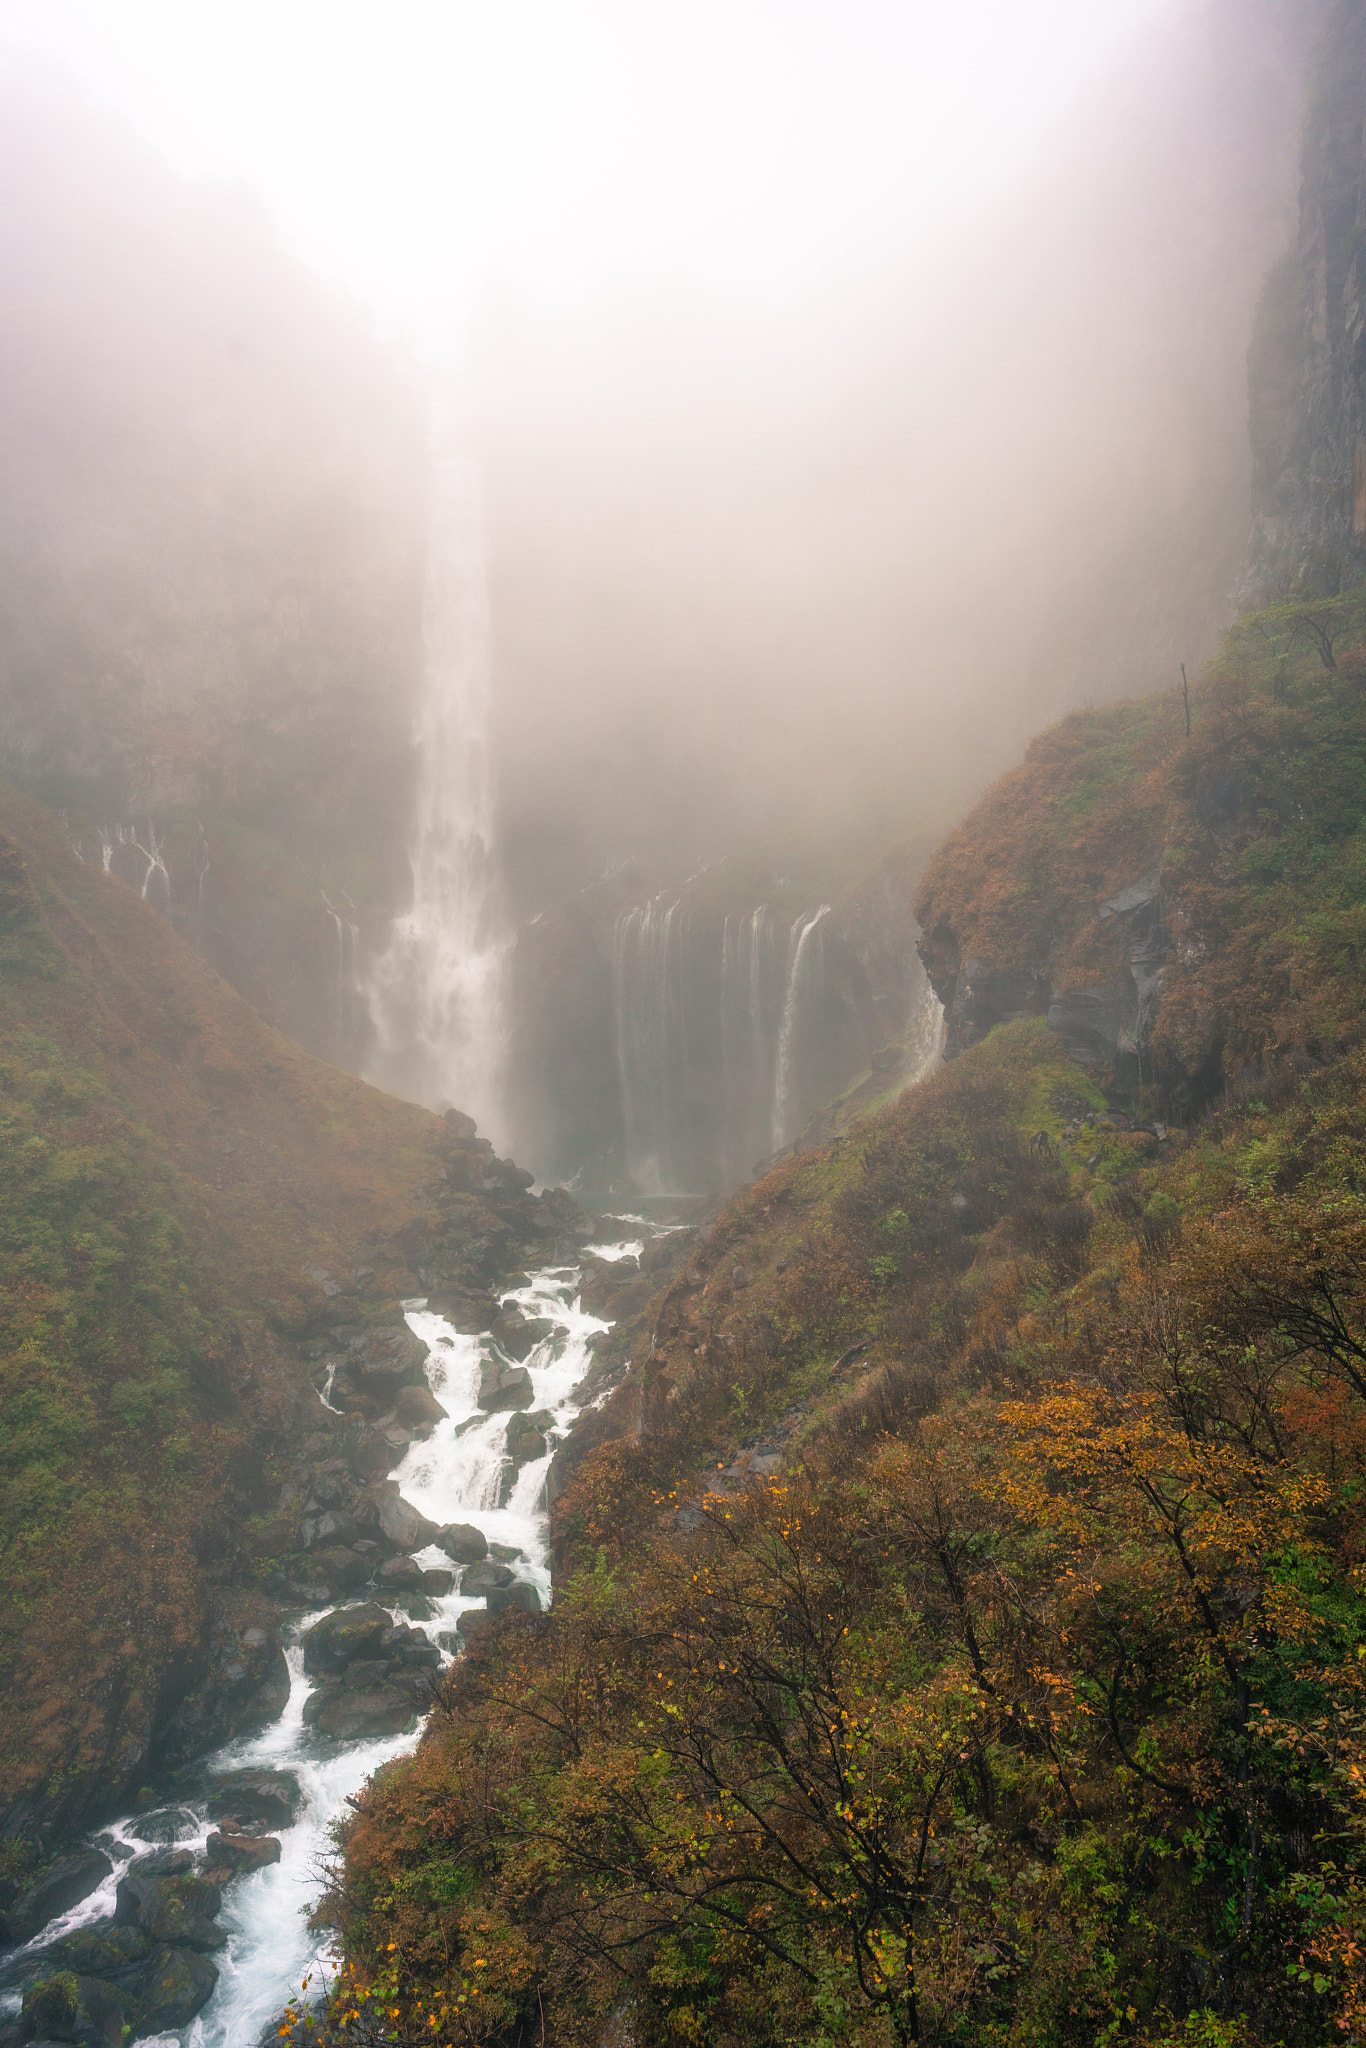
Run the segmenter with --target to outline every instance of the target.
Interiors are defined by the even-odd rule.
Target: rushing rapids
[[[197,2016],[176,2030],[137,2036],[159,2048],[250,2048],[309,1978],[315,1987],[331,1971],[331,1946],[307,1925],[331,1842],[330,1831],[351,1796],[382,1763],[412,1747],[414,1731],[355,1741],[332,1741],[309,1726],[304,1713],[315,1682],[304,1670],[303,1637],[332,1610],[320,1607],[297,1617],[285,1633],[291,1685],[285,1710],[272,1725],[209,1756],[167,1806],[121,1819],[92,1839],[114,1863],[112,1873],[85,1899],[4,1960],[4,2007],[17,2013],[22,1986],[44,1975],[43,1959],[57,1941],[111,1920],[118,1886],[131,1861],[168,1844],[201,1862],[216,1824],[208,1812],[212,1784],[226,1773],[248,1770],[286,1773],[299,1787],[293,1823],[279,1827],[280,1861],[236,1878],[226,1890],[219,1924],[226,1941],[212,1953],[218,1982]],[[402,1498],[436,1524],[469,1523],[513,1562],[514,1583],[529,1584],[542,1608],[551,1600],[547,1520],[542,1504],[552,1451],[579,1411],[574,1396],[592,1360],[592,1338],[610,1326],[578,1306],[579,1267],[537,1270],[503,1296],[504,1306],[551,1327],[525,1359],[532,1386],[532,1412],[546,1412],[544,1453],[515,1466],[508,1459],[509,1413],[487,1413],[478,1406],[482,1367],[501,1358],[491,1337],[461,1334],[421,1302],[406,1305],[407,1322],[428,1347],[427,1381],[448,1414],[426,1441],[413,1443],[394,1474]],[[420,1625],[450,1662],[462,1616],[483,1607],[484,1597],[462,1595],[458,1590],[424,1602]],[[640,1238],[587,1247],[600,1260],[636,1259],[659,1227],[640,1221]],[[437,1569],[450,1563],[445,1553],[432,1546],[417,1553],[417,1563]],[[391,1611],[397,1624],[409,1618],[397,1604]],[[384,1599],[371,1590],[356,1600]]]

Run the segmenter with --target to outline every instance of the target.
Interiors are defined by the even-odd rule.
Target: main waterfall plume
[[[492,705],[491,627],[479,471],[471,461],[446,458],[435,467],[424,601],[424,687],[416,734],[420,763],[415,825],[410,847],[413,887],[411,908],[393,924],[388,946],[370,970],[368,993],[376,1041],[367,1076],[387,1088],[437,1108],[453,1104],[473,1114],[484,1129],[498,1126],[500,1088],[499,1007],[506,942],[500,928],[494,858],[494,799],[489,737]]]

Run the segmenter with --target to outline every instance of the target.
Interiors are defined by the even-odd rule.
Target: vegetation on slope
[[[1366,1681],[1361,1653],[1366,1447],[1366,1060],[1353,1014],[1356,956],[1338,944],[1361,819],[1360,713],[1347,667],[1288,675],[1271,622],[1265,664],[1252,626],[1199,693],[1190,752],[1164,704],[1068,723],[996,794],[1003,932],[1033,906],[1068,938],[1153,849],[1202,888],[1203,991],[1225,989],[1225,1045],[1239,1030],[1245,1077],[1182,1132],[1117,1115],[1038,1018],[1011,1023],[822,1151],[785,1162],[731,1206],[640,1322],[631,1374],[578,1437],[579,1466],[555,1510],[562,1593],[549,1617],[502,1617],[479,1634],[415,1757],[378,1774],[345,1832],[333,1903],[351,1971],[329,2022],[336,2039],[687,2042],[1313,2043],[1354,2036],[1365,2019]],[[1225,773],[1299,778],[1301,814],[1239,798],[1237,831],[1170,836],[1172,789],[1200,789],[1217,720]],[[942,856],[932,888],[986,918],[995,881],[973,863],[970,831]],[[1292,908],[1286,990],[1260,978]]]
[[[0,1619],[0,1680],[7,1706],[0,1746],[7,1826],[27,1839],[39,1823],[77,1824],[102,1802],[137,1790],[153,1738],[193,1676],[211,1596],[246,1570],[236,1539],[270,1455],[301,1402],[317,1407],[292,1344],[334,1313],[309,1270],[370,1268],[370,1314],[416,1284],[404,1247],[421,1212],[417,1189],[458,1144],[451,1126],[323,1065],[263,1023],[126,885],[73,857],[51,813],[0,787],[0,1121],[6,1160],[0,1183],[0,1567],[9,1596]],[[349,1287],[343,1303],[352,1320],[368,1312]]]

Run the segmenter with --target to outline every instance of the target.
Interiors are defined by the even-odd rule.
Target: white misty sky
[[[554,304],[633,277],[740,298],[780,299],[862,272],[938,231],[1012,178],[1049,122],[1118,61],[1143,25],[1174,0],[681,0],[0,0],[0,47],[58,60],[130,117],[153,145],[188,175],[248,180],[264,197],[288,246],[373,307],[380,320],[440,349],[488,285]]]

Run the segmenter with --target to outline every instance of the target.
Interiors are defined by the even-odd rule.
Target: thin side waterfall
[[[723,1174],[727,1183],[744,1178],[759,1155],[767,1150],[774,1071],[776,978],[774,972],[776,927],[765,905],[746,913],[732,913],[724,919],[720,989],[720,1023],[723,1062],[725,1118],[721,1146]]]
[[[790,931],[787,982],[777,1046],[772,1118],[772,1148],[775,1153],[788,1142],[791,1134],[788,1130],[802,996],[810,959],[813,938],[822,920],[829,912],[830,906],[824,903],[808,920],[795,920]]]
[[[492,700],[491,628],[479,474],[473,462],[449,458],[435,468],[424,605],[425,683],[416,736],[420,761],[415,829],[410,849],[413,883],[412,907],[394,923],[386,950],[373,964],[366,990],[377,1043],[366,1077],[435,1108],[455,1104],[497,1130],[500,1092],[499,1013],[506,943],[498,910],[494,854],[494,798],[490,752]]]
[[[686,1055],[685,979],[683,955],[688,924],[678,904],[657,901],[623,914],[617,923],[614,939],[614,1004],[623,1129],[629,1173],[651,1193],[665,1192],[671,1185],[676,1169],[673,1141],[682,1066]]]

